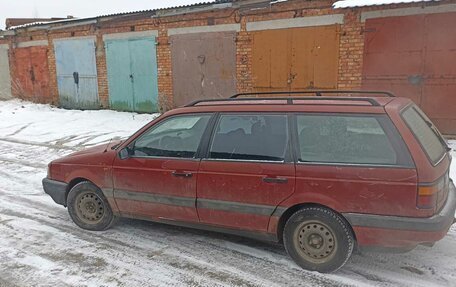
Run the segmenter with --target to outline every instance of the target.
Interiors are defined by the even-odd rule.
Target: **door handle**
[[[74,82],[77,86],[79,83],[79,74],[78,72],[74,72],[73,74]]]
[[[32,67],[30,71],[30,77],[32,82],[35,82],[35,75],[33,67]]]
[[[263,182],[268,183],[273,183],[284,184],[288,182],[288,179],[286,178],[278,178],[264,177],[263,180]]]
[[[172,175],[176,177],[179,177],[190,178],[194,175],[192,173],[188,172],[179,172],[176,171],[172,172]]]

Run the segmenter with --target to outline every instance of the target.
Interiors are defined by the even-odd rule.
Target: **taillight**
[[[421,185],[418,188],[417,207],[421,209],[433,209],[437,208],[440,202],[445,199],[442,197],[446,196],[449,184],[449,177],[448,172],[445,176],[440,179],[435,183],[431,184]]]
[[[437,187],[435,186],[420,186],[418,189],[417,206],[418,208],[425,209],[432,209],[436,207],[437,203],[437,195],[439,191]]]
[[[50,179],[52,178],[51,167],[52,169],[52,163],[50,163],[48,164],[47,173],[47,178]]]

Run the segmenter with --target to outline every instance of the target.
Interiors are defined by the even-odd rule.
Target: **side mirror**
[[[130,156],[130,152],[128,147],[127,147],[123,148],[123,149],[119,151],[118,155],[121,160],[125,160],[129,158]]]

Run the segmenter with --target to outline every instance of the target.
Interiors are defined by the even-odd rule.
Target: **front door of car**
[[[187,221],[198,221],[196,209],[196,181],[200,161],[198,153],[201,140],[212,114],[191,114],[189,115],[182,115],[166,118],[154,125],[129,144],[126,148],[129,154],[127,159],[116,158],[113,167],[113,175],[114,197],[118,208],[123,216],[146,218],[160,218]]]
[[[242,229],[264,232],[268,230],[269,221],[277,206],[294,192],[295,182],[295,169],[291,153],[287,115],[272,113],[258,113],[238,114],[222,113],[216,122],[211,140],[207,145],[206,152],[199,169],[197,188],[197,204],[198,214],[202,223],[221,226],[228,228]]]

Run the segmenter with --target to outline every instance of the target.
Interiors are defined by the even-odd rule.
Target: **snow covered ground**
[[[72,223],[65,208],[57,205],[42,191],[41,180],[45,176],[47,162],[73,151],[105,141],[114,136],[128,136],[152,119],[154,115],[140,115],[110,111],[70,111],[17,101],[7,101],[0,104],[0,286],[269,286],[456,286],[456,225],[447,236],[433,248],[421,247],[407,254],[370,254],[354,255],[347,265],[335,274],[325,275],[302,270],[295,265],[281,246],[263,243],[238,237],[132,220],[122,220],[110,230],[100,233],[84,231]],[[456,179],[456,165],[453,165],[452,177]],[[456,141],[451,145],[456,149]]]

